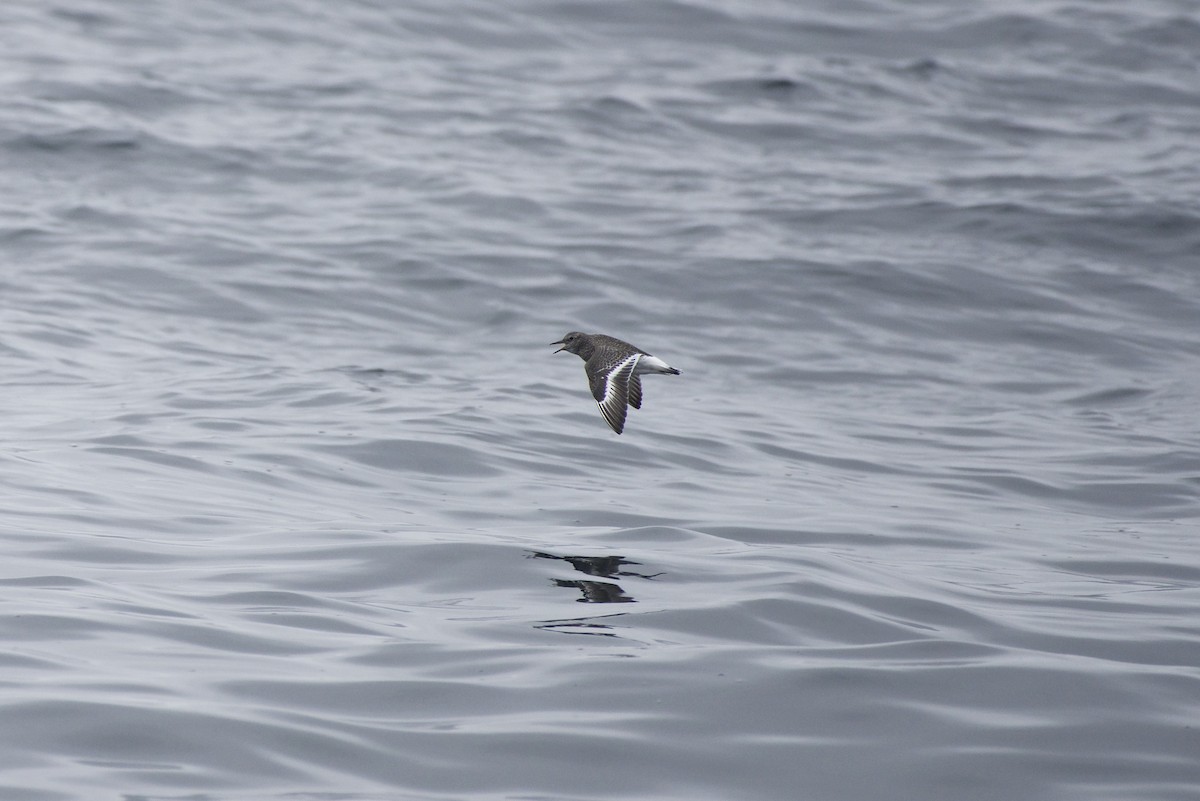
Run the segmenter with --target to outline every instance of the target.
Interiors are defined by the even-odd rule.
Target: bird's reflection
[[[560,633],[604,637],[615,638],[619,636],[612,625],[594,622],[586,617],[579,619],[569,619],[545,621],[537,626],[538,629]],[[615,615],[606,617],[617,617]]]
[[[661,574],[646,574],[627,569],[629,565],[637,567],[638,563],[617,555],[595,556],[563,556],[535,551],[531,553],[532,558],[547,559],[567,562],[577,571],[586,575],[599,578],[632,577],[647,579],[652,579]],[[631,603],[637,600],[627,594],[621,586],[613,582],[579,579],[554,579],[555,586],[578,589],[582,595],[577,601],[583,603]]]
[[[636,600],[625,594],[620,586],[614,583],[580,580],[565,580],[557,579],[553,581],[557,587],[577,588],[581,591],[582,597],[576,599],[577,602],[586,603],[630,603]]]

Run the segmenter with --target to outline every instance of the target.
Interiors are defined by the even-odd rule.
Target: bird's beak
[[[566,346],[562,340],[550,343],[552,345],[564,345],[553,353],[556,353],[564,350]]]

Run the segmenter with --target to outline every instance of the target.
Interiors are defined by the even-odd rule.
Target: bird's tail
[[[680,371],[670,366],[660,359],[649,355],[645,355],[639,361],[638,366],[638,372],[653,372],[663,374],[679,375]]]

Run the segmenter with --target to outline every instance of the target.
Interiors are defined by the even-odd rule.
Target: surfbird
[[[627,406],[640,409],[643,396],[640,375],[648,373],[679,375],[680,371],[671,367],[661,360],[624,341],[606,335],[571,332],[553,345],[562,345],[557,352],[566,351],[580,356],[584,361],[590,388],[604,418],[617,435],[622,433],[627,413]]]

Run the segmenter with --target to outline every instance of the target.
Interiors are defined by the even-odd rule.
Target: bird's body
[[[677,376],[680,372],[663,361],[626,342],[606,335],[571,332],[555,343],[564,346],[558,350],[577,354],[583,359],[591,390],[606,421],[617,434],[622,434],[628,406],[640,409],[643,395],[640,376],[647,373],[672,374]]]

